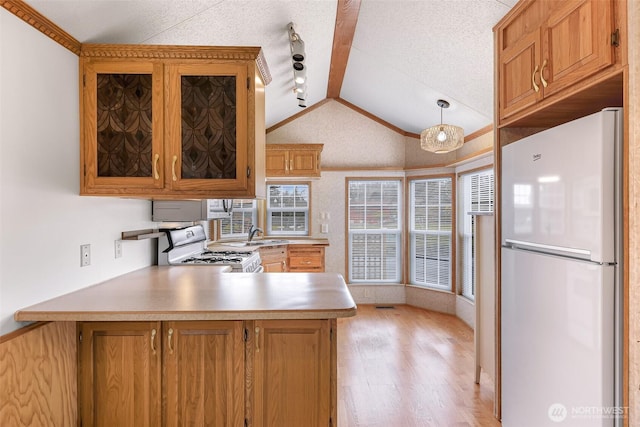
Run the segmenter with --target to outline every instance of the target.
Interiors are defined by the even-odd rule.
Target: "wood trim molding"
[[[50,322],[35,322],[19,329],[13,331],[5,335],[0,336],[0,344],[10,341],[24,334],[28,333],[45,325]]]
[[[491,132],[494,130],[493,124],[490,124],[464,137],[464,141],[465,143],[473,140]]]
[[[21,0],[1,0],[2,7],[61,45],[77,55],[79,55],[81,48],[81,43],[59,27],[43,15]]]
[[[357,23],[361,0],[338,0],[332,52],[328,82],[327,94],[327,98],[339,98],[349,56]]]
[[[122,58],[169,59],[202,59],[225,60],[250,60],[254,61],[265,85],[267,85],[273,80],[261,47],[201,46],[163,45],[109,44],[82,44],[79,56],[109,58],[113,57]]]
[[[346,166],[344,167],[323,167],[321,172],[355,172],[360,171],[393,172],[402,172],[407,170],[401,167],[379,167],[371,166],[373,167],[361,166],[356,166],[352,167]]]

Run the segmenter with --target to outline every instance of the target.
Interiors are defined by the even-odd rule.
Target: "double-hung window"
[[[410,266],[410,283],[414,285],[445,290],[451,290],[451,247],[453,223],[452,188],[452,177],[442,177],[440,178],[418,179],[411,180],[409,185],[410,199],[410,222],[409,226]]]
[[[399,283],[401,279],[401,238],[402,234],[401,211],[401,180],[396,179],[384,180],[364,180],[348,179],[348,260],[349,282],[354,283]]]
[[[239,238],[248,236],[249,226],[257,224],[257,205],[255,200],[250,200],[234,199],[233,201],[231,217],[220,219],[220,237],[225,238]]]
[[[267,185],[267,228],[266,233],[269,235],[309,235],[310,187],[308,183],[292,183],[290,184],[271,184]]]
[[[467,174],[460,178],[463,190],[463,208],[461,237],[462,243],[461,253],[462,261],[461,288],[460,293],[471,300],[475,299],[476,246],[476,216],[479,214],[485,214],[492,213],[494,209],[494,174],[492,169],[488,169],[483,171]]]

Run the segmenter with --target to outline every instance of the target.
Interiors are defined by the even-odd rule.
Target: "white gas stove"
[[[258,251],[213,251],[206,248],[206,235],[202,224],[183,228],[162,230],[166,233],[158,241],[158,265],[170,265],[174,266],[187,265],[227,265],[231,267],[233,272],[262,272],[261,260]]]

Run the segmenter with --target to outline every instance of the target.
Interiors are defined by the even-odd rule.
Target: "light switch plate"
[[[114,246],[115,258],[121,258],[122,256],[122,241],[120,240],[115,240]]]
[[[81,267],[89,266],[91,261],[90,250],[90,244],[83,244],[85,245],[81,245],[80,250],[81,248]]]

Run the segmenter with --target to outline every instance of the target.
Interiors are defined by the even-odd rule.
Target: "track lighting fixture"
[[[307,92],[306,77],[306,68],[305,61],[306,57],[304,41],[301,38],[295,31],[292,22],[288,24],[287,28],[289,36],[292,64],[294,76],[294,88],[293,90],[298,100],[298,105],[304,109],[306,106],[306,98]]]

